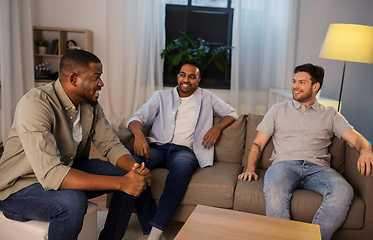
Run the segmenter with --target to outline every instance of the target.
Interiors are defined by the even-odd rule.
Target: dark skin
[[[127,154],[120,157],[117,162],[116,166],[128,172],[126,175],[117,177],[111,176],[106,176],[90,174],[76,169],[71,168],[61,184],[60,189],[94,190],[120,190],[134,196],[139,196],[151,183],[150,177],[151,177],[150,171],[146,168],[144,162],[140,165],[135,162],[131,155]],[[83,102],[89,102],[91,105],[97,103],[99,95],[98,91],[104,86],[101,76],[103,72],[101,63],[91,63],[87,69],[81,68],[76,68],[69,71],[65,70],[61,70],[60,79],[61,83],[65,91],[73,103],[77,106]]]
[[[177,80],[178,86],[177,90],[181,98],[183,98],[191,96],[197,88],[201,80],[200,76],[200,72],[198,68],[190,64],[186,64],[181,67],[179,74],[177,76]],[[142,131],[143,125],[138,121],[133,121],[128,125],[129,129],[135,137],[134,148],[134,153],[137,155],[148,159],[149,155],[149,146]],[[222,131],[236,120],[230,116],[225,116],[220,122],[216,124],[204,135],[202,144],[205,149],[209,149],[214,146]]]

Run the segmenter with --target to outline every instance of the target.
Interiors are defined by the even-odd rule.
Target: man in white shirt
[[[237,117],[237,111],[208,91],[198,87],[201,80],[199,63],[192,60],[184,63],[177,77],[178,86],[171,90],[159,91],[154,92],[152,96],[128,121],[128,127],[135,137],[134,150],[135,154],[133,157],[139,162],[145,161],[146,167],[150,170],[157,168],[166,168],[170,171],[166,180],[165,187],[156,211],[148,198],[141,196],[136,205],[141,207],[143,213],[145,207],[149,215],[153,215],[150,223],[152,228],[146,226],[140,221],[144,234],[150,233],[148,239],[159,239],[163,237],[162,233],[166,229],[186,191],[192,175],[198,167],[213,166],[214,146],[222,130],[230,125]],[[145,138],[142,131],[142,126],[154,121],[149,137]],[[213,118],[214,114],[223,117],[222,121],[213,126]]]

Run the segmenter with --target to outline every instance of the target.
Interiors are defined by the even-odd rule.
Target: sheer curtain
[[[13,119],[16,105],[21,97],[29,90],[34,87],[33,55],[32,51],[33,47],[31,17],[30,3],[29,0],[1,0],[0,3],[0,77],[1,89],[1,122],[1,127],[0,142],[5,142],[9,132]]]
[[[268,92],[269,88],[291,88],[292,70],[294,66],[295,38],[295,33],[297,17],[298,0],[233,0],[234,14],[232,44],[234,47],[232,54],[231,93],[231,105],[236,108],[240,114],[248,113],[259,114],[265,114],[267,110]]]
[[[104,108],[110,123],[115,130],[125,127],[129,117],[150,98],[152,92],[161,88],[163,84],[162,76],[163,68],[163,62],[159,56],[164,47],[165,43],[165,4],[164,0],[143,0],[133,1],[111,0],[107,2],[107,34],[107,62],[104,67],[106,85],[102,91],[106,91],[105,100],[103,104],[108,103]]]

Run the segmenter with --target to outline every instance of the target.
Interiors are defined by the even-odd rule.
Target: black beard
[[[85,102],[89,103],[92,107],[95,107],[98,103],[98,101],[89,100]]]

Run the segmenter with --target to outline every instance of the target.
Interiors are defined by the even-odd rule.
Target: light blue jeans
[[[266,215],[268,216],[286,219],[290,219],[290,212],[289,210],[292,191],[299,188],[304,189],[319,193],[323,196],[323,201],[320,207],[314,217],[312,223],[320,226],[321,235],[323,240],[330,239],[332,235],[343,223],[347,215],[348,210],[353,198],[353,189],[350,185],[340,174],[330,167],[317,165],[313,163],[301,160],[285,161],[278,162],[269,167],[264,178],[264,189],[266,208]]]

